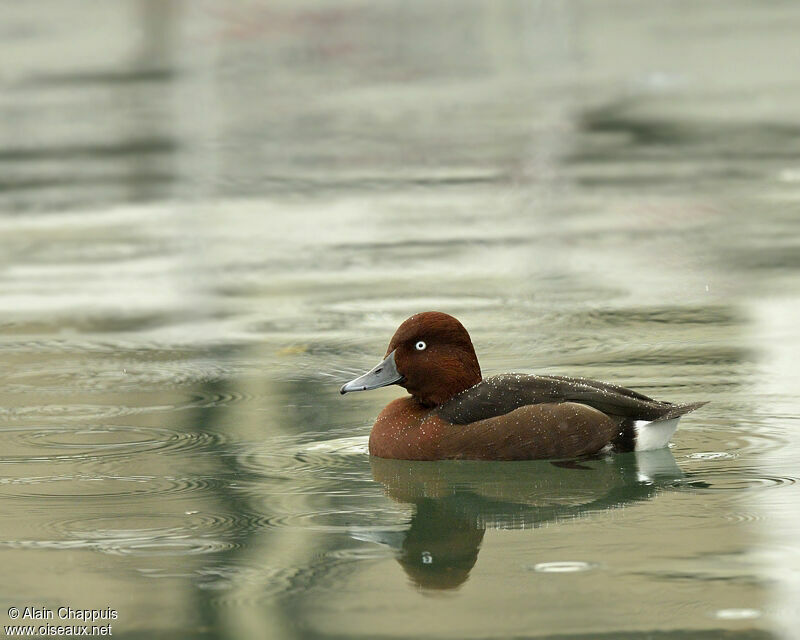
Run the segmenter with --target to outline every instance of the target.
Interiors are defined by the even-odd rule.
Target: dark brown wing
[[[679,405],[658,401],[626,388],[615,385],[587,379],[556,376],[541,376],[522,374],[504,374],[489,378],[457,395],[436,409],[436,413],[444,420],[454,424],[466,424],[506,414],[523,406],[547,403],[574,402],[591,406],[608,415],[635,420],[653,420],[674,418],[693,410],[706,403],[699,403]]]
[[[598,389],[603,389],[630,397],[648,401],[655,401],[650,397],[642,394],[633,390],[615,384],[579,377],[574,377],[550,375],[534,376],[534,377],[547,378],[560,381],[569,384],[585,384]]]

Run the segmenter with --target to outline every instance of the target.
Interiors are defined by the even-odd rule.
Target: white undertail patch
[[[683,477],[683,473],[677,464],[671,452],[668,448],[663,447],[656,450],[634,452],[635,454],[638,481],[643,482],[654,483],[658,481],[663,481],[669,479],[675,479]]]
[[[635,451],[646,451],[658,449],[666,447],[677,428],[680,417],[666,420],[650,421],[640,420],[634,422],[635,440]]]

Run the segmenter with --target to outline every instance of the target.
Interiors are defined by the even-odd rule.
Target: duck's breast
[[[384,458],[412,460],[433,460],[438,459],[436,451],[441,433],[446,424],[435,416],[431,416],[431,409],[423,407],[408,396],[393,401],[386,406],[374,423],[369,440],[369,451],[371,455]]]

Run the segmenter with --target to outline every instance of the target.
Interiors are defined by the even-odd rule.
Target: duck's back
[[[706,403],[680,404],[658,401],[637,392],[617,385],[583,378],[512,373],[499,375],[488,378],[459,394],[437,408],[437,412],[440,417],[454,424],[465,424],[506,414],[522,406],[547,403],[576,402],[593,407],[611,417],[653,421],[679,417],[701,406]]]
[[[582,378],[520,374],[504,374],[489,378],[457,395],[435,409],[437,417],[454,427],[441,444],[447,457],[477,457],[484,450],[497,457],[498,447],[506,449],[506,458],[570,457],[594,453],[609,445],[620,451],[637,449],[637,439],[643,433],[649,440],[647,448],[663,447],[677,426],[677,418],[706,403],[684,404],[680,405],[659,401],[621,386]],[[641,428],[648,424],[657,425],[647,430]]]

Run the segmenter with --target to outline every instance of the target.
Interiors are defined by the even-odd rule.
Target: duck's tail
[[[680,417],[651,421],[640,420],[633,422],[632,427],[634,434],[634,451],[649,451],[659,449],[667,446],[671,438],[677,429]]]
[[[680,417],[708,403],[706,402],[699,402],[676,405],[665,405],[665,410],[663,414],[654,420],[643,420],[627,419],[621,425],[621,431],[614,443],[614,448],[619,451],[649,451],[666,447],[677,428]]]
[[[663,415],[656,419],[656,421],[669,420],[674,418],[678,418],[703,406],[709,403],[707,401],[683,404],[672,404],[667,406],[667,409]]]

